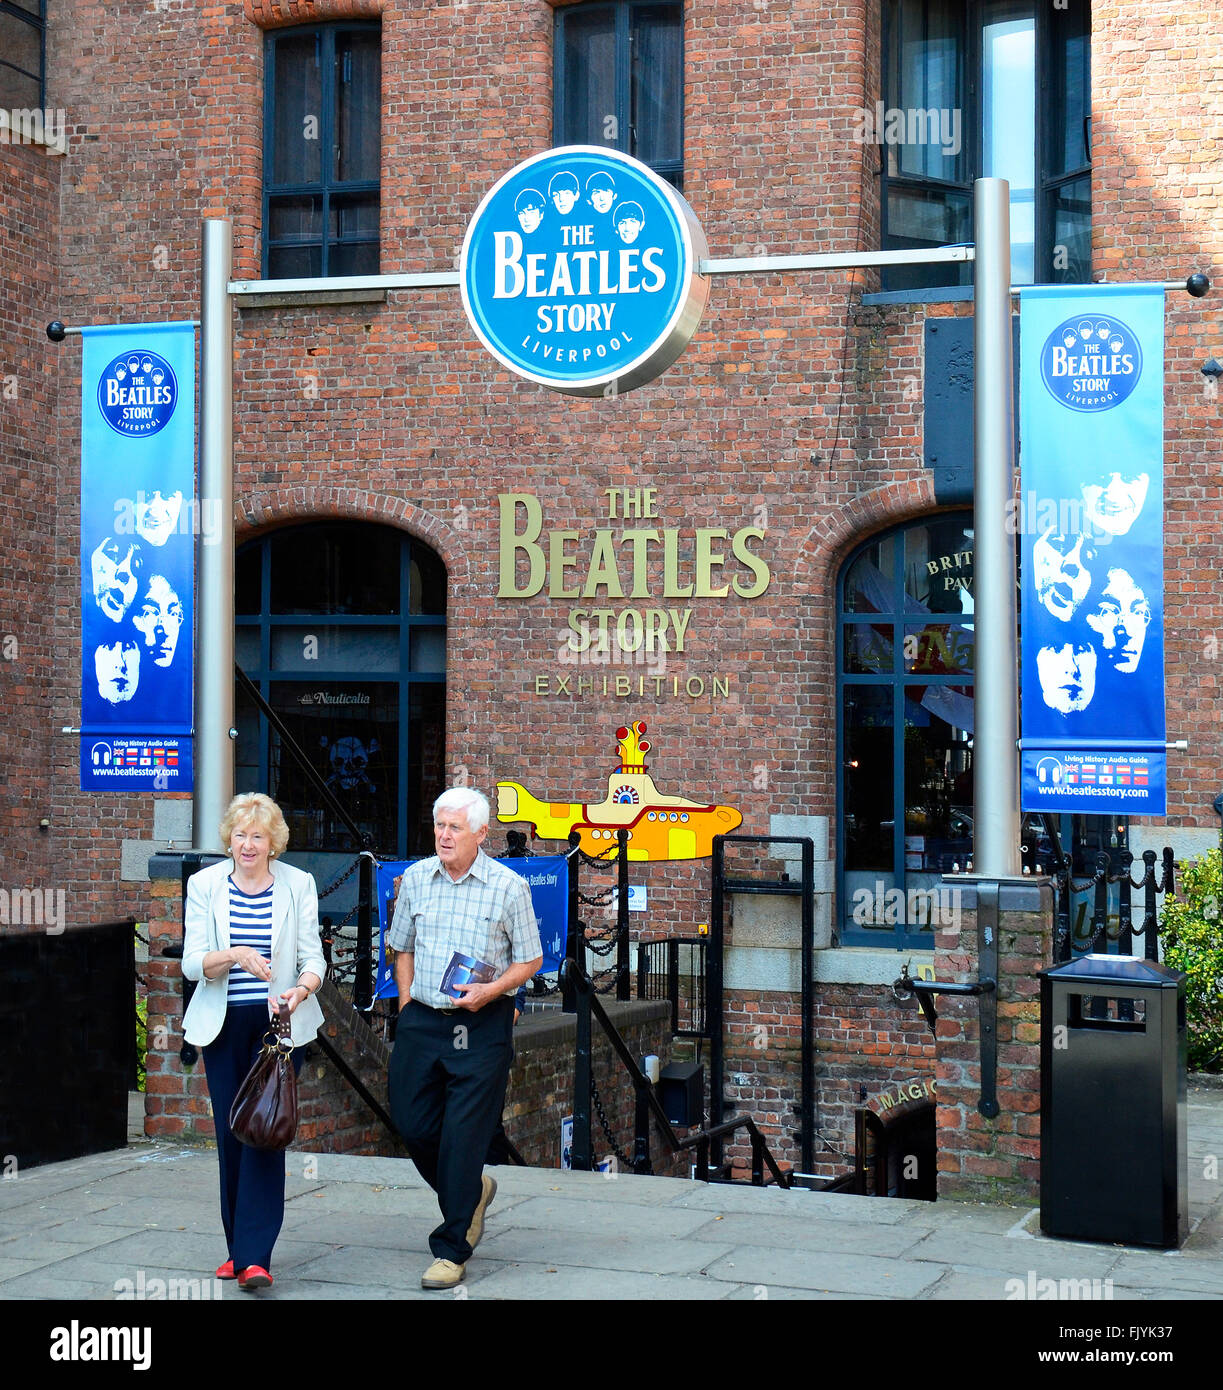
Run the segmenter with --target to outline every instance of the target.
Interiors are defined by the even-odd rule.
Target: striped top
[[[228,882],[229,895],[230,947],[249,946],[266,959],[271,960],[273,884],[258,894],[249,894],[238,888],[231,877]],[[267,1005],[270,988],[269,980],[257,978],[235,964],[228,974],[227,1006]]]

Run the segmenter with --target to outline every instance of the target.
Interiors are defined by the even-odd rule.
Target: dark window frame
[[[273,685],[324,682],[356,684],[364,680],[398,684],[400,692],[395,846],[375,845],[379,852],[391,851],[403,858],[408,852],[414,812],[418,818],[421,808],[409,806],[411,738],[410,729],[411,690],[413,686],[442,686],[444,702],[448,673],[412,670],[412,641],[414,632],[425,628],[447,632],[447,612],[427,614],[411,611],[412,564],[418,554],[445,568],[440,556],[425,543],[384,523],[356,522],[339,523],[333,518],[321,518],[263,533],[239,547],[234,560],[254,558],[258,561],[259,611],[239,613],[235,618],[235,628],[258,634],[259,661],[242,669],[270,704]],[[293,532],[305,532],[316,526],[339,525],[394,531],[399,538],[398,613],[318,613],[278,612],[273,609],[272,562],[275,543]],[[274,666],[272,651],[273,629],[300,628],[303,638],[321,626],[359,628],[399,628],[399,670],[367,674],[320,663],[304,677],[302,671]],[[258,786],[265,789],[271,785],[271,729],[266,717],[259,713]]]
[[[572,143],[563,136],[567,115],[565,110],[566,64],[565,25],[570,17],[600,12],[615,14],[615,115],[617,123],[617,139],[613,142],[597,142],[636,158],[636,132],[633,103],[635,89],[633,79],[631,14],[634,10],[667,6],[676,10],[679,34],[680,89],[679,160],[654,161],[648,166],[680,191],[683,185],[684,115],[682,94],[685,62],[682,0],[590,0],[556,10],[554,31],[553,136],[556,145]]]
[[[1063,283],[1071,277],[1054,266],[1055,197],[1059,191],[1086,177],[1089,189],[1088,216],[1090,220],[1091,141],[1090,136],[1091,108],[1090,65],[1088,61],[1084,140],[1086,163],[1055,173],[1051,166],[1051,117],[1061,104],[1051,101],[1052,45],[1056,41],[1068,46],[1077,35],[1072,27],[1077,16],[1034,0],[1035,42],[1034,96],[1035,106],[1034,192],[1034,284]],[[959,80],[965,118],[962,122],[962,180],[955,181],[926,176],[889,174],[886,147],[882,145],[879,171],[881,246],[885,250],[898,249],[898,241],[888,230],[890,190],[916,193],[968,195],[969,241],[973,236],[972,186],[983,165],[983,32],[986,22],[1006,6],[1003,0],[964,0],[957,40]],[[903,272],[883,271],[884,290],[948,288],[971,285],[970,266],[926,266],[916,277],[922,284],[900,284]],[[881,96],[885,110],[893,106],[895,94],[889,86],[893,57],[890,48],[889,0],[881,0]],[[1086,11],[1085,33],[1090,53],[1090,0],[1071,0]]]
[[[270,217],[271,199],[287,197],[320,197],[322,201],[320,220],[321,265],[318,278],[331,278],[329,263],[333,246],[373,245],[381,251],[381,227],[376,235],[330,236],[331,198],[373,193],[381,210],[381,180],[341,180],[333,177],[330,158],[321,158],[319,180],[273,182],[269,176],[274,163],[271,145],[276,127],[275,55],[279,41],[314,35],[320,71],[319,149],[325,153],[335,149],[335,126],[338,101],[334,77],[335,44],[338,35],[357,32],[378,34],[381,52],[381,25],[376,22],[341,22],[285,27],[265,34],[264,59],[264,113],[261,275],[268,280],[271,251],[276,247],[298,247],[317,243],[288,239],[272,242]],[[381,122],[381,68],[380,64],[379,118]]]
[[[38,83],[38,98],[36,106],[41,109],[46,109],[46,41],[47,35],[46,0],[25,0],[21,5],[10,0],[0,0],[0,14],[24,23],[37,31],[39,38],[39,70],[36,74],[8,60],[0,52],[0,68],[11,70]],[[22,105],[13,109],[31,109]]]

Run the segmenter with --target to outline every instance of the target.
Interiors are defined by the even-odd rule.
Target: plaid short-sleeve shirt
[[[527,963],[542,956],[542,947],[528,885],[524,879],[478,850],[475,861],[457,882],[450,877],[436,855],[409,867],[403,875],[387,943],[392,949],[414,954],[414,972],[410,998],[433,1008],[454,1010],[456,1000],[440,991],[441,979],[455,951],[493,964],[498,978],[513,964]],[[516,988],[505,992],[512,997]]]

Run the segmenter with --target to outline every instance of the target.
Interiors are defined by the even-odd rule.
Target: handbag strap
[[[291,1019],[289,1007],[284,1001],[278,1001],[277,1012],[270,1021],[268,1030],[264,1037],[265,1045],[275,1046],[287,1050],[292,1050],[291,1027]]]

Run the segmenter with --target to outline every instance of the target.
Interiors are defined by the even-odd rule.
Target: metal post
[[[201,533],[197,538],[197,653],[195,673],[193,849],[224,850],[217,842],[218,826],[234,794],[234,599],[232,384],[233,344],[232,311],[227,289],[232,261],[232,224],[226,219],[204,219],[201,267],[201,345],[199,461],[199,496],[202,504],[214,505],[221,520],[220,534],[209,544]]]
[[[372,854],[364,850],[359,857],[358,878],[359,891],[353,1005],[358,1011],[367,1012],[373,1004],[372,973],[372,946],[373,926],[376,910],[376,864]]]
[[[573,1171],[593,1171],[593,1162],[591,1131],[591,1090],[592,1068],[591,1033],[591,1003],[589,989],[579,988],[574,990],[576,1015],[576,1037],[573,1116],[573,1140],[570,1164]]]
[[[1009,206],[1009,185],[1005,179],[979,179],[974,184],[976,244],[974,306],[975,399],[974,544],[975,631],[974,754],[974,871],[979,877],[1020,877],[1020,824],[1017,745],[1018,739],[1016,557],[1014,532],[1006,526],[1014,489],[1014,447]]]
[[[724,1118],[723,975],[724,903],[724,836],[714,835],[712,843],[712,881],[710,931],[706,968],[705,1019],[710,1044],[709,1127],[716,1128]],[[713,1142],[713,1162],[720,1169],[722,1162],[722,1141],[720,1137]]]
[[[619,829],[617,833],[618,846],[617,861],[618,894],[617,901],[617,970],[616,974],[617,988],[616,997],[619,1002],[631,999],[629,924],[628,829]]]
[[[567,857],[568,913],[568,924],[566,936],[565,958],[584,969],[585,958],[579,959],[579,950],[584,937],[580,919],[581,904],[579,891],[580,833],[572,830],[568,838],[569,852]],[[563,965],[560,973],[562,1013],[573,1014],[576,1009],[574,988]]]

